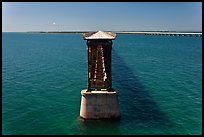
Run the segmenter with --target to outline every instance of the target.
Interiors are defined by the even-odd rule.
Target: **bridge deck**
[[[94,72],[92,72],[94,76],[94,80],[93,84],[96,86],[102,87],[103,86],[105,81],[106,81],[107,77],[106,70],[105,71],[105,66],[104,57],[103,50],[102,46],[99,45],[97,48],[96,54],[96,58]]]

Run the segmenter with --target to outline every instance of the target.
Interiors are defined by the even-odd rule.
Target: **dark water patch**
[[[136,125],[145,127],[160,128],[166,128],[171,127],[173,123],[169,120],[165,113],[163,112],[162,111],[156,102],[151,96],[148,91],[145,87],[135,75],[122,58],[113,48],[112,56],[113,60],[112,65],[112,76],[116,86],[115,88],[119,91],[119,96],[120,106],[122,111],[121,113],[121,117],[122,121],[128,121],[131,123],[137,123]],[[160,92],[162,91],[157,91]]]

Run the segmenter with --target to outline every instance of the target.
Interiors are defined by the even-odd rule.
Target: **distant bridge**
[[[202,33],[198,33],[192,32],[194,33],[190,32],[144,32],[140,31],[142,32],[117,32],[115,33],[128,34],[137,34],[152,35],[159,35],[174,36],[187,36],[198,37],[202,37]]]

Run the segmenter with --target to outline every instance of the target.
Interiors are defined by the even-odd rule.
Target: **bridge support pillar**
[[[87,40],[88,65],[88,88],[84,90],[81,91],[81,96],[80,117],[84,119],[107,119],[111,118],[111,119],[120,117],[119,106],[118,95],[116,91],[112,88],[111,64],[112,56],[112,40],[114,40],[116,36],[114,33],[110,32],[106,32],[98,31],[99,32],[95,32],[85,33],[83,35],[85,40]]]
[[[103,119],[110,118],[112,119],[121,117],[120,116],[119,106],[118,97],[118,93],[115,91],[92,91],[90,92],[86,89],[81,91],[81,95],[82,95],[81,99],[80,116],[81,118],[86,119]]]

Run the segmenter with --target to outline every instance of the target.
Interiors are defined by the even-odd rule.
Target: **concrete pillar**
[[[84,119],[100,119],[111,118],[111,119],[120,117],[119,105],[118,98],[118,93],[115,91],[91,91],[87,92],[87,89],[81,91],[81,96],[82,94],[81,100],[80,117]]]

